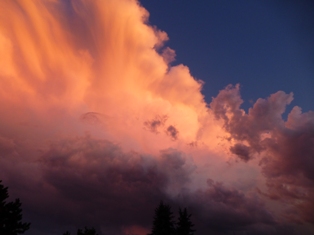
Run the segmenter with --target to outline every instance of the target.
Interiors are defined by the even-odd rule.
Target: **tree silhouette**
[[[155,210],[155,214],[153,224],[152,233],[148,234],[149,235],[174,235],[175,233],[175,231],[173,219],[173,214],[171,211],[171,207],[168,205],[163,204],[162,200],[159,205]]]
[[[187,209],[185,207],[183,211],[182,211],[180,207],[179,211],[179,215],[178,222],[176,230],[177,231],[177,235],[194,235],[195,230],[193,229],[194,225],[191,221],[190,218],[191,216],[192,215],[187,213]]]
[[[23,223],[21,222],[22,218],[22,214],[21,203],[19,199],[15,199],[15,201],[13,202],[6,202],[6,200],[9,196],[8,192],[8,188],[3,186],[1,179],[0,181],[0,234],[3,235],[14,235],[21,234],[28,230],[30,226],[30,223]]]
[[[84,231],[82,229],[78,229],[77,234],[78,235],[99,235],[95,232],[97,231],[93,228],[90,229],[86,227],[85,226]],[[63,233],[63,235],[71,235],[71,233],[67,231],[68,232]]]
[[[89,229],[86,227],[85,226],[84,232],[80,229],[78,229],[77,234],[78,235],[99,235],[95,232],[97,231],[93,228]]]

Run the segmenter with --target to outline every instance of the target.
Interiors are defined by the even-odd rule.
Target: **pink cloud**
[[[305,221],[313,223],[313,215],[310,211],[314,208],[313,200],[314,196],[313,191],[313,184],[314,150],[313,146],[314,136],[314,119],[313,112],[301,113],[300,107],[294,107],[288,116],[287,122],[282,117],[287,105],[292,101],[293,95],[285,93],[281,91],[271,95],[268,99],[258,99],[254,105],[247,114],[239,106],[242,101],[239,94],[239,87],[231,87],[229,86],[218,95],[211,104],[217,118],[222,118],[224,121],[224,127],[230,134],[231,139],[237,142],[234,146],[230,147],[230,151],[245,161],[252,159],[254,155],[259,155],[262,159],[260,163],[263,173],[267,180],[267,185],[270,192],[270,198],[278,200],[287,200],[298,208],[298,213]],[[294,215],[294,220],[300,220],[300,217]]]
[[[173,49],[163,46],[168,39],[166,33],[148,24],[149,13],[135,0],[78,1],[20,1],[0,1],[0,49],[3,55],[0,61],[0,179],[9,186],[12,197],[21,197],[26,218],[31,220],[34,234],[49,232],[58,234],[68,227],[96,226],[101,233],[119,234],[136,233],[142,234],[150,228],[154,208],[162,199],[168,202],[176,209],[180,206],[190,207],[200,231],[217,233],[232,231],[267,231],[287,227],[280,219],[280,211],[272,212],[268,205],[270,198],[285,202],[290,201],[293,208],[286,208],[286,218],[292,221],[312,222],[313,195],[313,112],[302,113],[300,108],[294,107],[285,122],[281,117],[294,95],[280,91],[265,99],[259,99],[247,113],[240,107],[243,101],[240,96],[239,85],[226,87],[207,105],[201,92],[203,82],[192,77],[188,67],[183,65],[170,66],[175,54]],[[233,154],[244,160],[245,164],[233,162]],[[298,211],[293,217],[291,211]],[[256,159],[261,159],[260,167]]]

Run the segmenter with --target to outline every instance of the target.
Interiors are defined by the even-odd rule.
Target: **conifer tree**
[[[165,204],[161,201],[161,202],[157,208],[155,210],[155,214],[153,224],[152,233],[148,234],[149,235],[174,235],[175,233],[175,231],[173,219],[173,213],[171,212],[171,208],[170,206]]]
[[[86,227],[85,228],[83,232],[80,228],[77,232],[77,235],[99,235],[95,232],[97,231],[93,228],[90,229]]]
[[[15,201],[13,202],[6,202],[9,196],[8,192],[8,188],[3,186],[1,179],[0,181],[0,234],[3,235],[14,235],[21,234],[28,230],[30,226],[30,223],[23,223],[22,220],[22,214],[21,203],[19,199],[15,199]]]
[[[180,207],[179,211],[179,215],[177,227],[176,229],[177,235],[194,235],[195,230],[193,229],[194,225],[190,220],[191,214],[188,214],[187,210],[185,207],[183,211],[182,211]]]
[[[90,229],[86,227],[85,226],[84,230],[80,229],[77,230],[77,235],[98,235],[95,229],[93,228]],[[64,235],[70,235],[72,234],[68,231],[64,233],[62,234]]]

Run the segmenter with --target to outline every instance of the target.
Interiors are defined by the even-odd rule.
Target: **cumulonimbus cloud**
[[[170,66],[175,54],[173,50],[164,46],[168,35],[147,23],[149,14],[136,0],[76,1],[27,1],[0,1],[0,50],[4,56],[0,57],[0,178],[8,185],[13,196],[21,198],[26,217],[31,220],[34,234],[48,233],[59,234],[65,229],[91,225],[97,227],[102,234],[122,234],[135,233],[142,235],[149,231],[155,207],[161,199],[169,203],[176,209],[180,206],[186,206],[191,210],[200,233],[215,233],[253,231],[285,231],[287,221],[313,223],[313,155],[314,117],[313,112],[302,113],[299,107],[293,107],[286,122],[281,116],[294,96],[280,91],[265,99],[259,99],[247,113],[240,108],[242,101],[238,86],[227,86],[207,105],[201,92],[203,82],[192,78],[187,65]],[[268,206],[269,200],[289,201],[291,208],[283,206],[274,211]],[[233,154],[245,162],[232,163]]]

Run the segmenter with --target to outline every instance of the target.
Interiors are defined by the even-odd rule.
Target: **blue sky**
[[[203,93],[207,102],[211,102],[211,97],[216,96],[220,90],[229,84],[235,84],[240,83],[242,96],[244,100],[243,108],[247,109],[251,105],[249,101],[267,97],[271,94],[281,90],[287,93],[293,92],[295,99],[288,108],[288,112],[296,104],[304,111],[314,110],[314,13],[314,1],[249,1],[245,0],[235,1],[152,1],[142,0],[141,3],[150,13],[149,23],[166,32],[170,39],[166,45],[176,51],[176,60],[173,64],[183,64],[189,67],[192,75],[196,78],[205,81]]]

